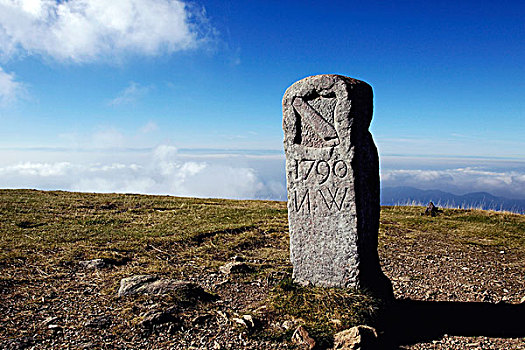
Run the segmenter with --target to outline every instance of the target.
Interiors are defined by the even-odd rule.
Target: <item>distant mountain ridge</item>
[[[456,208],[474,208],[488,210],[505,211],[509,211],[522,214],[525,214],[525,200],[517,199],[511,199],[503,197],[498,197],[486,192],[475,192],[462,195],[458,195],[438,190],[423,190],[411,187],[403,186],[398,187],[386,187],[381,189],[381,205],[398,205],[417,204],[426,205],[431,201],[438,206]]]

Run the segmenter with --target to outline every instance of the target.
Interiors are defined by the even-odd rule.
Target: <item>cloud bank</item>
[[[431,170],[425,169],[391,169],[382,171],[381,179],[383,187],[402,186],[409,186],[421,189],[437,189],[458,194],[463,194],[473,192],[488,192],[494,195],[512,198],[525,199],[525,168],[514,170],[504,170],[498,169],[494,170],[478,167],[466,167],[460,168]]]
[[[3,188],[33,188],[50,190],[55,189],[86,192],[107,192],[153,194],[164,194],[193,197],[210,197],[240,199],[252,198],[265,199],[285,199],[285,187],[284,182],[266,175],[255,167],[250,166],[249,162],[231,162],[231,159],[218,157],[214,160],[210,158],[181,156],[173,146],[161,145],[141,156],[131,155],[136,161],[117,161],[100,163],[94,162],[48,161],[26,161],[0,167],[0,182]],[[275,167],[278,172],[282,172],[279,167]],[[77,158],[68,156],[71,160]]]
[[[287,200],[283,153],[257,151],[181,150],[165,143],[153,148],[135,149],[126,148],[130,143],[116,129],[100,129],[91,136],[94,141],[74,149],[70,148],[23,150],[0,149],[0,188],[32,188],[48,190],[63,190],[89,192],[110,192],[172,195],[176,196]],[[406,186],[427,190],[440,190],[460,195],[472,192],[487,192],[497,196],[525,200],[525,161],[519,161],[451,159],[445,163],[441,159],[434,163],[421,164],[421,159],[407,157],[402,165],[410,168],[390,167],[381,169],[381,185],[385,187]],[[142,133],[158,127],[153,121],[140,128]],[[450,166],[455,162],[463,162],[464,166]]]
[[[202,11],[179,0],[75,0],[63,1],[41,0],[0,0],[0,51],[4,57],[10,57],[19,53],[38,54],[60,61],[83,62],[90,62],[103,58],[114,58],[130,53],[151,56],[194,48],[204,41],[211,30]]]

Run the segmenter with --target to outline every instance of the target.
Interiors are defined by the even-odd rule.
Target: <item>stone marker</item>
[[[287,181],[291,260],[293,265],[293,278],[297,283],[329,287],[343,287],[366,288],[381,294],[391,294],[391,283],[381,272],[377,250],[380,208],[379,197],[379,166],[378,153],[368,128],[372,119],[373,107],[373,94],[371,86],[359,80],[337,75],[318,75],[302,79],[287,89],[283,98],[283,123]]]

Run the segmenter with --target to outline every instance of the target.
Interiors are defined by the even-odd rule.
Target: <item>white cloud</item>
[[[146,95],[150,89],[149,87],[140,85],[139,83],[131,82],[127,87],[118,94],[118,96],[111,100],[110,105],[114,106],[128,104],[132,104],[142,97]]]
[[[98,141],[98,147],[78,148],[71,150],[64,148],[45,150],[1,150],[0,165],[0,188],[21,188],[56,189],[93,192],[123,192],[153,194],[167,194],[180,196],[286,200],[286,187],[283,155],[239,152],[208,153],[179,150],[174,146],[166,144],[150,149],[111,148],[111,146],[126,141],[118,131],[107,128],[92,136]],[[525,163],[521,160],[473,160],[457,159],[458,166],[445,165],[440,162],[436,164],[421,164],[421,158],[414,158],[410,164],[415,168],[407,168],[407,163],[397,164],[406,168],[382,168],[382,187],[401,186],[410,186],[422,189],[437,189],[457,194],[481,191],[504,197],[525,199]],[[484,165],[466,165],[479,163]]]
[[[6,105],[14,101],[22,94],[24,89],[22,83],[16,81],[13,73],[6,73],[0,66],[0,105]]]
[[[164,161],[168,159],[177,155],[177,148],[173,146],[169,145],[159,145],[154,149],[153,153],[153,157],[158,160],[160,161]]]
[[[205,13],[179,0],[74,0],[64,1],[42,0],[0,0],[0,51],[6,58],[18,53],[39,54],[61,61],[88,62],[103,58],[113,59],[129,53],[151,56],[195,48],[206,39],[207,33],[212,31],[207,23]]]
[[[175,147],[162,144],[144,155],[129,155],[127,161],[121,156],[116,160],[111,161],[107,159],[102,163],[81,161],[82,154],[65,154],[65,156],[76,161],[26,161],[0,166],[0,183],[3,188],[22,188],[55,189],[89,192],[105,192],[159,194],[199,197],[285,199],[285,188],[283,182],[265,178],[260,171],[246,164],[230,164],[231,159],[197,160],[179,155]]]
[[[4,167],[6,168],[0,168],[0,174],[16,173],[22,176],[31,176],[44,177],[59,176],[65,174],[63,173],[74,166],[68,162],[46,163],[39,163],[23,162],[15,165]]]
[[[383,170],[381,178],[382,185],[386,187],[393,186],[409,186],[424,189],[438,189],[455,193],[460,194],[471,192],[488,192],[492,194],[512,198],[525,198],[525,173],[518,170],[505,171],[499,170],[487,170],[480,167],[465,167],[461,168],[434,170],[411,169],[397,170]]]

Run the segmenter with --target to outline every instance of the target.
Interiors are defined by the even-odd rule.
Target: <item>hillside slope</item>
[[[349,290],[298,287],[290,282],[291,268],[289,261],[286,204],[282,202],[221,200],[114,194],[91,194],[0,189],[0,348],[58,349],[62,348],[175,349],[261,349],[294,348],[290,337],[297,325],[304,324],[321,349],[331,346],[333,333],[358,324],[369,324],[380,328],[391,346],[410,349],[489,348],[525,348],[525,332],[500,318],[525,315],[521,302],[525,294],[525,216],[474,210],[446,210],[435,218],[421,216],[422,207],[382,207],[379,252],[383,269],[393,283],[397,304],[387,307],[365,293]],[[203,288],[206,294],[176,292],[169,295],[141,295],[117,297],[121,279],[135,275],[151,275],[166,279],[188,281]],[[445,322],[458,317],[453,310],[463,310],[468,309],[463,315],[471,328],[463,329],[461,323]],[[95,268],[81,262],[97,258],[105,260]],[[233,261],[238,271],[221,271],[221,267]],[[483,325],[474,322],[481,311],[488,318]],[[424,323],[418,318],[423,310],[427,313]],[[490,316],[500,316],[495,325]]]

